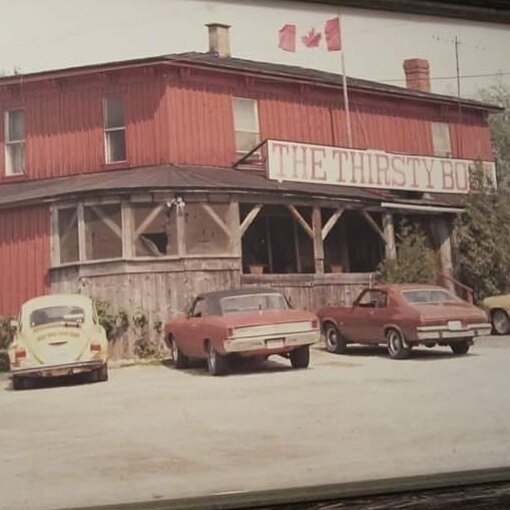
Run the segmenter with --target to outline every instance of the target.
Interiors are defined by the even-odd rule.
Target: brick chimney
[[[414,58],[405,60],[404,59],[403,66],[406,78],[406,84],[407,88],[428,92],[431,91],[430,79],[429,62],[425,59]]]
[[[230,50],[229,31],[230,26],[228,25],[216,23],[205,24],[208,28],[209,34],[209,52],[221,58],[231,56]]]

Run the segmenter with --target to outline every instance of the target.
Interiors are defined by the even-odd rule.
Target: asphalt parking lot
[[[414,350],[411,360],[389,360],[384,349],[353,347],[347,355],[328,354],[319,347],[314,348],[309,370],[290,370],[288,361],[277,358],[262,364],[236,366],[233,375],[211,378],[202,365],[179,372],[168,364],[153,364],[111,369],[108,383],[83,384],[73,380],[41,385],[37,389],[14,392],[6,375],[0,375],[0,508],[33,510],[114,503],[403,476],[508,465],[510,457],[510,337],[478,341],[467,356],[453,356],[448,348]]]

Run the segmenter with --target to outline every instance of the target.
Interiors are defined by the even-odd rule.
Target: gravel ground
[[[0,375],[0,509],[32,510],[139,501],[406,476],[507,465],[510,458],[510,413],[509,382],[510,337],[479,340],[467,356],[453,356],[448,348],[414,350],[411,360],[391,361],[382,348],[352,347],[347,355],[332,355],[315,346],[309,370],[291,370],[288,361],[278,358],[259,365],[244,364],[236,367],[231,375],[218,378],[209,377],[203,365],[179,372],[169,364],[151,364],[111,369],[108,383],[84,384],[76,380],[58,380],[27,391],[12,391],[7,374]]]

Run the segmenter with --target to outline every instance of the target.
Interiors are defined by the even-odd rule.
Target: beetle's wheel
[[[491,315],[492,322],[493,328],[495,333],[499,335],[507,335],[510,331],[510,319],[507,313],[503,310],[495,310]]]

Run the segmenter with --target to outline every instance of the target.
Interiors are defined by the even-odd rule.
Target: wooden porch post
[[[432,231],[435,238],[435,245],[441,268],[441,272],[451,278],[453,278],[453,265],[451,239],[450,237],[451,233],[451,229],[447,220],[442,216],[432,217],[431,221]],[[448,279],[447,282],[448,286],[453,290],[453,285]]]
[[[383,228],[384,235],[385,241],[385,250],[386,258],[391,259],[395,259],[397,255],[396,250],[394,228],[393,217],[392,213],[384,212],[382,216]]]
[[[314,253],[315,269],[316,274],[324,274],[324,253],[322,233],[322,226],[321,211],[320,207],[314,207],[312,211],[313,242],[314,249]]]

